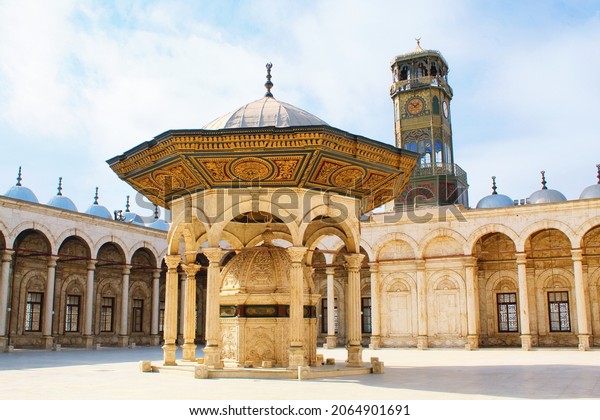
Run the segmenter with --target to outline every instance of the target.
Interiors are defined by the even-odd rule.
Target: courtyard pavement
[[[64,349],[60,352],[36,350],[17,350],[11,353],[0,353],[0,399],[5,400],[365,400],[418,400],[531,399],[535,400],[578,399],[600,399],[600,350],[581,352],[574,349],[538,349],[527,352],[517,349],[482,349],[475,351],[452,349],[432,349],[424,351],[409,349],[364,350],[363,360],[376,356],[385,363],[385,374],[308,380],[222,379],[195,379],[190,371],[164,371],[160,373],[142,373],[139,369],[139,360],[152,360],[154,365],[161,365],[162,351],[159,347],[138,347],[130,349],[104,348],[96,350]],[[318,349],[327,358],[336,358],[336,363],[343,364],[346,350],[340,349]],[[198,351],[197,356],[202,358],[202,352]]]

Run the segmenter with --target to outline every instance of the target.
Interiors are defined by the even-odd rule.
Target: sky
[[[596,164],[600,163],[600,0],[544,1],[404,0],[242,1],[138,1],[0,0],[0,194],[15,184],[19,165],[23,167],[23,184],[33,190],[42,204],[55,195],[59,176],[63,178],[63,194],[73,200],[81,212],[93,202],[95,187],[99,187],[99,202],[111,210],[124,209],[126,196],[131,195],[132,211],[151,218],[151,207],[112,172],[105,161],[170,129],[194,129],[263,96],[267,61],[273,63],[274,97],[308,111],[337,128],[389,144],[394,144],[390,62],[394,56],[414,50],[417,37],[423,48],[441,51],[449,65],[449,82],[455,92],[451,106],[455,162],[468,172],[470,205],[491,192],[491,176],[497,176],[498,191],[515,199],[525,198],[540,188],[540,170],[545,170],[549,188],[560,190],[569,199],[577,199],[584,188],[596,182]]]

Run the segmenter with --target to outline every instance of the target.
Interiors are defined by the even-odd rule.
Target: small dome
[[[98,204],[98,187],[96,187],[96,191],[93,204],[87,209],[85,213],[93,216],[100,217],[107,219],[112,219],[112,216],[110,212],[107,208],[103,206]]]
[[[600,164],[599,164],[597,165],[596,165],[598,172],[597,176],[598,180],[598,183],[596,184],[591,185],[585,188],[582,192],[580,196],[580,199],[587,199],[600,198]]]
[[[541,171],[542,179],[542,189],[539,190],[531,194],[531,195],[528,199],[528,204],[537,204],[558,202],[567,201],[566,197],[560,192],[552,189],[548,189],[546,185],[547,183],[545,177],[545,171]]]
[[[32,191],[32,190],[28,188],[21,185],[22,178],[21,175],[21,166],[19,169],[17,180],[17,184],[9,189],[5,194],[6,197],[27,201],[35,203],[39,203],[39,202],[36,196]]]
[[[161,219],[156,219],[155,221],[148,225],[148,227],[159,230],[165,231],[169,231],[170,227],[169,223]]]
[[[492,178],[492,194],[485,197],[480,200],[475,208],[494,208],[509,207],[514,205],[514,201],[509,197],[505,195],[497,193],[496,178],[494,175]]]
[[[75,205],[71,199],[62,195],[62,177],[59,177],[59,182],[57,195],[53,196],[48,202],[47,205],[62,209],[76,212],[78,211]]]

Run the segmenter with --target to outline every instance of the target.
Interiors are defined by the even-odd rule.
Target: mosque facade
[[[175,350],[181,346],[185,360],[195,360],[197,346],[203,346],[206,365],[213,369],[270,363],[293,368],[317,364],[316,347],[347,346],[349,365],[362,366],[362,347],[463,348],[472,350],[482,347],[570,347],[584,350],[600,345],[600,176],[575,201],[548,187],[545,173],[541,173],[541,188],[519,202],[499,193],[494,177],[490,195],[469,206],[467,173],[455,161],[451,123],[452,90],[448,78],[448,65],[441,53],[418,46],[414,51],[393,58],[390,94],[394,106],[395,147],[339,130],[312,114],[274,98],[269,66],[266,95],[196,130],[172,130],[107,161],[116,174],[157,205],[171,209],[171,225],[158,220],[147,227],[132,213],[112,214],[98,203],[98,193],[87,212],[81,212],[59,191],[47,204],[39,204],[34,193],[22,185],[20,171],[16,185],[0,198],[0,344],[3,348],[22,347],[163,345],[165,364],[175,364]]]

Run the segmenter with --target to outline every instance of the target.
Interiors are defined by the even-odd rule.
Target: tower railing
[[[454,176],[465,185],[468,185],[467,180],[467,173],[460,166],[456,164],[440,163],[433,163],[431,164],[425,164],[417,165],[413,171],[412,176],[415,177],[419,176],[438,175],[452,175]]]
[[[390,94],[400,91],[406,91],[425,87],[429,87],[434,86],[440,87],[448,91],[451,97],[454,94],[451,88],[444,78],[438,75],[439,76],[426,76],[404,80],[394,82],[390,89]]]

